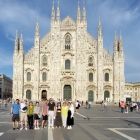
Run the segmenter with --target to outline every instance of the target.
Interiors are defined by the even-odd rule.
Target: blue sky
[[[104,46],[107,50],[109,45],[112,54],[113,48],[114,35],[115,29],[119,37],[120,29],[122,34],[125,58],[125,76],[126,82],[136,82],[140,81],[140,13],[140,0],[85,0],[86,11],[87,15],[87,21],[88,25],[87,29],[90,34],[95,38],[97,38],[97,33],[98,17],[100,16],[102,27],[103,36],[104,42]],[[22,29],[23,34],[24,44],[24,48],[25,54],[34,44],[34,39],[36,19],[37,15],[39,18],[40,34],[41,38],[49,31],[50,27],[50,21],[52,4],[52,0],[23,0],[25,1],[19,0],[0,0],[0,72],[12,78],[13,72],[13,56],[15,33],[17,29],[19,34]],[[72,17],[76,21],[76,16],[77,10],[78,0],[60,0],[61,20],[62,20],[68,15]],[[83,2],[82,0],[79,0],[81,9],[82,11]],[[56,9],[57,4],[57,0],[54,1]]]

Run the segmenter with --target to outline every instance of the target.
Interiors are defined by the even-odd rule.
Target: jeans
[[[28,115],[28,122],[29,128],[33,127],[33,115]]]
[[[104,105],[104,112],[105,110],[108,111],[107,106]]]
[[[48,116],[48,126],[52,126],[53,128],[54,124],[54,111],[50,111],[49,109]]]
[[[125,108],[121,107],[121,113],[124,113],[124,109]]]

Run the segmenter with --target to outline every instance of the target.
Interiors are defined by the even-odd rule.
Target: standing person
[[[83,100],[81,104],[83,107]]]
[[[34,109],[33,102],[31,101],[29,102],[28,111],[28,121],[29,129],[33,129],[33,117]]]
[[[120,99],[119,101],[119,109],[120,107]]]
[[[63,105],[61,110],[62,118],[63,126],[65,130],[66,128],[67,119],[68,111],[68,105],[67,107],[66,102],[63,102]]]
[[[124,113],[125,104],[123,100],[120,105],[121,109],[121,113]]]
[[[17,129],[20,129],[18,128],[19,122],[19,112],[20,108],[19,99],[16,99],[15,103],[13,104],[12,105],[10,114],[12,114],[13,130],[15,130],[15,122],[16,124]]]
[[[130,105],[130,112],[133,112],[133,102],[131,102]]]
[[[78,99],[75,104],[76,108],[76,113],[80,112],[79,111],[79,105],[80,107]]]
[[[126,110],[125,113],[128,113],[128,102],[126,102],[125,109]]]
[[[54,126],[59,127],[59,128],[62,127],[62,123],[61,110],[61,103],[59,102],[57,103],[56,112],[56,117],[55,121]]]
[[[54,116],[56,116],[56,113],[55,104],[52,99],[51,97],[50,100],[48,104],[48,108],[49,106],[48,111],[49,109],[48,114],[48,128],[52,127],[53,130],[54,128]]]
[[[104,100],[104,108],[103,112],[106,111],[108,111],[107,106],[107,102],[108,101]]]
[[[25,121],[25,130],[27,130],[27,100],[25,99],[23,103],[20,103],[20,116],[21,126],[20,130],[24,129],[23,128],[23,121]]]
[[[91,101],[89,101],[89,110],[91,106]]]
[[[34,108],[34,125],[35,129],[34,127],[35,130],[40,129],[39,126],[40,113],[40,109],[39,102],[36,102],[36,104]]]
[[[72,129],[72,127],[74,124],[74,109],[73,104],[70,103],[72,102],[68,102],[68,107],[69,107],[68,111],[67,122],[67,127],[68,125],[67,129]]]
[[[44,99],[44,102],[42,106],[42,118],[43,116],[42,123],[42,131],[44,128],[46,127],[44,127],[46,122],[48,119],[48,100],[46,99]]]

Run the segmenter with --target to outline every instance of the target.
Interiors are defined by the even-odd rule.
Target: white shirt
[[[78,102],[75,103],[76,107],[78,107]]]
[[[74,108],[71,104],[71,107],[69,109],[71,112],[72,117],[74,117]]]
[[[20,111],[23,112],[27,112],[27,110],[21,110],[25,107],[26,107],[28,106],[24,103],[20,103]]]

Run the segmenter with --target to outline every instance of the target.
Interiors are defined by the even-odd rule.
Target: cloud
[[[49,25],[51,24],[45,24],[47,23],[51,23],[48,21],[50,21],[49,17],[45,17],[38,11],[37,10],[30,7],[27,4],[9,1],[8,3],[5,3],[5,1],[0,1],[0,10],[1,8],[0,17],[0,23],[3,27],[5,34],[6,32],[6,37],[11,40],[12,38],[10,37],[15,37],[15,32],[17,29],[20,35],[20,33],[21,29],[23,32],[23,36],[26,42],[27,41],[32,41],[32,40],[34,37],[35,30],[36,18],[38,15],[39,19],[39,24],[41,28],[41,35],[46,33],[44,32],[47,30],[49,30]]]

